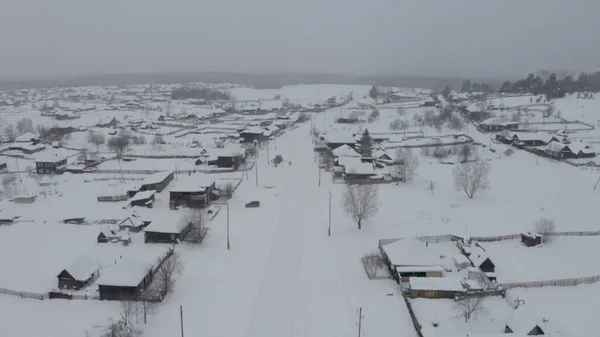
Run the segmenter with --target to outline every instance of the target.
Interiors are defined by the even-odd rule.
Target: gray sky
[[[520,77],[538,69],[600,70],[600,21],[596,17],[600,10],[599,0],[259,0],[0,0],[0,77],[73,75],[99,73],[184,71],[297,72],[335,72],[361,74],[423,75],[429,76]]]

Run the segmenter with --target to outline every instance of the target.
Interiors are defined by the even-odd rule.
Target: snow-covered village
[[[0,336],[102,337],[107,336],[213,336],[236,337],[278,336],[455,337],[594,336],[595,299],[600,295],[600,267],[595,257],[600,250],[600,229],[593,219],[600,197],[598,94],[586,91],[568,92],[555,96],[518,89],[517,83],[496,90],[464,83],[462,90],[360,85],[290,85],[275,89],[256,89],[243,85],[195,83],[26,89],[0,92],[0,179]]]

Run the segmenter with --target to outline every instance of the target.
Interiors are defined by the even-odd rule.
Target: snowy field
[[[600,274],[600,266],[596,261],[596,257],[600,251],[600,237],[593,236],[581,237],[566,237],[561,236],[553,238],[552,242],[536,247],[526,247],[518,240],[511,240],[499,242],[489,242],[481,243],[495,265],[499,283],[537,281],[594,276]]]

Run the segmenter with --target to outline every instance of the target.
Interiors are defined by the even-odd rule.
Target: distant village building
[[[35,162],[36,166],[36,172],[39,174],[56,174],[60,173],[59,169],[67,165],[67,158],[58,155],[58,154],[49,152],[51,153],[46,153],[38,155]]]
[[[126,258],[122,258],[115,261],[114,265],[106,269],[97,281],[100,299],[103,300],[123,300],[134,299],[138,297],[139,293],[149,285],[152,279],[153,275],[152,265],[150,264]]]
[[[84,255],[76,260],[68,267],[61,271],[57,277],[58,279],[58,289],[78,290],[83,288],[92,283],[99,275],[99,266],[87,256]]]

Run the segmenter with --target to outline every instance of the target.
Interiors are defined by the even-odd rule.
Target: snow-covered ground
[[[344,107],[313,115],[312,124],[323,131],[353,133],[368,129],[373,133],[390,133],[389,124],[398,118],[410,123],[406,132],[422,132],[426,137],[465,133],[488,147],[477,146],[479,154],[490,161],[490,189],[470,199],[453,187],[453,165],[444,164],[418,150],[413,151],[421,160],[413,182],[378,185],[381,204],[378,214],[361,230],[345,215],[340,205],[346,185],[333,183],[323,171],[320,187],[318,166],[314,159],[308,122],[278,138],[276,151],[271,143],[270,157],[281,153],[285,162],[277,167],[267,165],[266,151],[261,151],[255,166],[243,180],[230,203],[230,247],[227,251],[227,213],[224,208],[209,225],[209,234],[201,246],[178,245],[186,269],[171,293],[142,327],[148,337],[179,334],[179,306],[183,307],[185,334],[229,337],[310,336],[347,336],[357,333],[358,308],[363,308],[363,336],[416,336],[398,286],[391,280],[368,280],[359,258],[376,248],[379,239],[446,234],[481,236],[511,234],[534,229],[534,222],[543,216],[555,220],[558,231],[597,230],[595,209],[600,201],[599,191],[593,189],[599,172],[539,158],[518,149],[512,156],[501,155],[509,146],[490,143],[490,134],[482,134],[467,124],[460,130],[424,128],[414,125],[414,116],[429,110],[409,101],[399,113],[396,106],[381,107],[377,120],[357,125],[337,125],[334,120],[346,112]],[[0,287],[29,291],[43,291],[54,286],[59,271],[84,253],[104,262],[122,255],[156,258],[165,246],[143,244],[143,233],[135,234],[131,246],[94,243],[101,225],[79,226],[58,223],[62,218],[83,216],[90,219],[125,218],[121,203],[98,203],[97,196],[121,193],[128,183],[108,174],[64,175],[52,178],[56,185],[41,187],[33,174],[23,174],[17,193],[39,195],[34,204],[16,204],[0,200],[0,212],[16,214],[31,221],[0,227]],[[68,337],[82,336],[87,329],[97,336],[96,326],[118,316],[118,305],[110,302],[53,300],[35,301],[0,294],[0,321],[0,336],[17,337],[39,335]],[[565,237],[538,248],[524,248],[516,241],[483,243],[497,267],[499,282],[538,280],[594,275],[600,272],[592,258],[596,237]],[[490,314],[466,324],[455,317],[450,300],[414,300],[415,310],[430,333],[456,334],[496,332],[512,309],[503,298],[489,298]],[[580,289],[597,289],[597,285],[575,287],[511,290],[508,295],[525,299],[526,306],[557,304],[551,313],[573,333],[587,331],[582,317],[590,319],[593,294]],[[335,95],[347,96],[351,91],[360,102],[370,86],[290,86],[278,90],[232,89],[237,100],[270,100],[277,95],[300,102],[321,102]],[[160,147],[147,144],[133,147],[132,153],[173,154],[199,151],[188,146],[194,139],[213,148],[215,135],[191,134],[180,138],[165,136],[166,144]],[[596,100],[578,100],[570,96],[555,103],[565,118],[595,124]],[[124,169],[182,169],[190,163],[183,159],[139,159],[122,163]],[[165,219],[178,212],[167,210],[168,190],[156,195],[156,216]],[[87,132],[77,132],[67,144],[75,148],[86,147]],[[505,106],[530,105],[530,96],[503,98]],[[572,305],[588,309],[575,318],[559,311]],[[3,119],[15,122],[27,114],[25,107],[12,115],[2,112]],[[22,326],[31,315],[43,317],[45,324]],[[330,191],[331,197],[332,237],[327,236]],[[89,124],[97,122],[104,114],[88,113]],[[260,200],[260,208],[244,208],[245,202]],[[101,168],[118,169],[117,161],[108,161]],[[6,158],[10,171],[16,166],[15,159]],[[432,319],[440,321],[440,328],[431,328]],[[34,162],[19,159],[20,168]],[[434,192],[427,189],[430,181],[436,182]],[[456,155],[452,155],[444,162],[456,162]],[[107,134],[112,129],[92,128]],[[55,322],[78,321],[67,326]],[[116,178],[104,181],[93,180],[104,177]],[[126,178],[144,178],[129,173]],[[230,173],[216,176],[231,179]]]
[[[496,266],[496,272],[499,283],[537,281],[584,277],[600,275],[600,265],[594,261],[600,249],[600,237],[594,236],[572,237],[557,236],[549,243],[535,247],[526,247],[518,240],[481,243]]]

